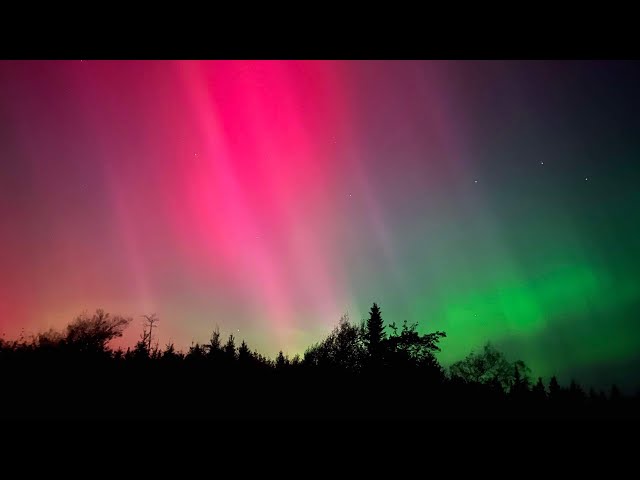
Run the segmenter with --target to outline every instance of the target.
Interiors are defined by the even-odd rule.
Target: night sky
[[[387,322],[419,322],[420,331],[446,330],[439,358],[445,366],[490,340],[514,359],[525,359],[534,374],[597,385],[640,386],[640,167],[640,64],[631,62],[402,61],[302,62],[241,61],[75,61],[0,62],[0,332],[8,338],[66,325],[76,314],[99,307],[136,318],[121,343],[130,346],[141,335],[142,313],[158,313],[160,346],[172,341],[181,348],[207,340],[216,324],[270,357],[281,349],[292,355],[326,335],[344,312],[359,322],[376,300]]]

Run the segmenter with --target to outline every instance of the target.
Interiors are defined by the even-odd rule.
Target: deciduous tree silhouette
[[[353,325],[349,322],[349,317],[345,314],[340,319],[339,323],[327,336],[324,340],[308,349],[305,353],[304,360],[305,364],[318,366],[327,369],[335,369],[353,372],[359,372],[364,366],[368,350],[365,345],[365,341],[360,328]]]
[[[446,337],[446,333],[439,331],[422,335],[417,331],[418,323],[410,324],[405,320],[403,324],[402,328],[399,332],[395,323],[391,323],[389,327],[393,332],[384,342],[388,363],[396,367],[405,368],[415,367],[433,369],[440,372],[440,366],[435,357],[434,353],[440,351],[438,344],[441,338]]]
[[[155,313],[150,315],[142,315],[145,319],[144,325],[145,331],[148,327],[148,351],[151,352],[152,350],[152,332],[154,327],[159,321],[159,319]]]
[[[112,316],[99,308],[94,315],[90,316],[83,314],[79,316],[71,323],[67,326],[65,340],[67,345],[81,352],[94,353],[104,353],[109,342],[115,338],[121,337],[124,330],[131,322],[131,318],[127,318],[120,316]]]
[[[513,364],[508,361],[502,352],[498,351],[491,343],[487,343],[481,352],[472,352],[464,359],[456,362],[451,365],[449,370],[452,376],[460,378],[467,382],[473,382],[483,384],[494,384],[498,385],[505,391],[510,388],[513,381],[514,368]]]

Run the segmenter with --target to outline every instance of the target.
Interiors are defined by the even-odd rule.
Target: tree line
[[[0,414],[5,418],[93,417],[122,418],[157,417],[264,418],[301,417],[318,418],[510,418],[623,417],[638,416],[640,401],[637,397],[624,397],[615,385],[607,392],[585,389],[573,380],[568,386],[561,386],[554,375],[546,385],[540,377],[534,382],[530,376],[530,370],[522,360],[511,361],[490,343],[444,369],[436,357],[444,332],[419,333],[417,323],[384,324],[380,307],[374,303],[365,321],[354,325],[345,314],[325,338],[292,358],[280,351],[273,360],[250,348],[243,339],[238,346],[234,334],[223,339],[217,326],[206,343],[194,343],[185,351],[177,350],[172,342],[161,348],[156,339],[159,320],[156,315],[146,315],[142,334],[133,348],[111,349],[110,342],[122,335],[133,319],[97,310],[94,315],[81,314],[62,331],[51,329],[33,336],[10,341],[0,339]]]

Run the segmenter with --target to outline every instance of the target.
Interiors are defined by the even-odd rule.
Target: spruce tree
[[[282,350],[280,350],[278,355],[276,359],[276,368],[278,369],[282,369],[289,365],[288,358],[284,355]]]
[[[373,364],[377,364],[381,363],[383,354],[383,342],[385,338],[383,322],[380,309],[378,305],[374,303],[369,312],[369,317],[366,322],[366,343],[369,355]]]
[[[238,350],[238,359],[240,363],[245,364],[249,362],[251,358],[251,353],[245,341],[243,340]]]
[[[234,360],[237,358],[236,355],[235,339],[232,333],[229,337],[227,342],[223,348],[223,350],[228,360]]]

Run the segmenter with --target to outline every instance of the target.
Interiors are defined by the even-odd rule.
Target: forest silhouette
[[[146,315],[142,335],[133,348],[112,350],[109,342],[121,336],[133,319],[97,310],[94,315],[81,314],[62,331],[53,330],[9,341],[0,339],[0,373],[1,377],[0,416],[5,419],[72,418],[213,418],[217,419],[294,418],[430,419],[585,418],[640,418],[640,398],[622,395],[615,385],[607,392],[591,390],[587,392],[574,380],[567,386],[561,386],[554,375],[546,385],[541,378],[531,379],[529,369],[522,360],[510,361],[490,343],[444,369],[435,356],[445,332],[419,333],[417,323],[385,324],[379,306],[374,303],[366,320],[356,325],[345,315],[323,340],[309,347],[303,354],[289,358],[281,350],[274,361],[253,350],[243,340],[238,347],[232,334],[224,341],[217,326],[207,343],[191,345],[186,352],[178,351],[171,343],[161,348],[156,340],[159,318],[154,315]]]

